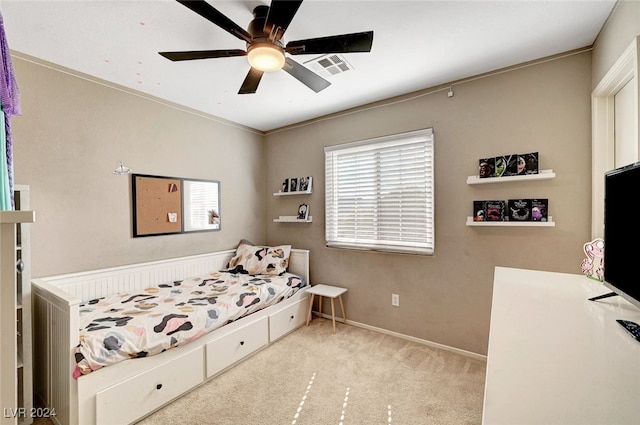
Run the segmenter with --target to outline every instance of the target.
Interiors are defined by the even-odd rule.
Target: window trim
[[[429,255],[433,255],[435,251],[435,186],[434,133],[432,128],[418,130],[373,138],[364,140],[325,147],[325,240],[328,247],[375,251]],[[335,163],[331,162],[333,155],[337,152],[346,153],[369,150],[377,151],[386,147],[405,145],[417,142],[425,142],[425,180],[426,202],[424,206],[424,216],[426,220],[425,234],[427,238],[425,244],[413,245],[405,241],[387,241],[375,239],[373,243],[359,242],[355,239],[330,240],[330,235],[335,232],[334,226],[339,217],[333,220],[334,208],[330,203],[336,196],[330,178],[336,173],[331,173],[329,167],[335,167]]]

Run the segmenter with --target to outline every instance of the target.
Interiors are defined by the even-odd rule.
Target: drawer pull
[[[291,315],[290,319],[293,320],[295,316],[293,315]]]
[[[161,389],[163,385],[161,384],[157,384],[156,387],[157,390],[160,390]]]
[[[244,341],[240,341],[240,344],[241,346],[244,345]]]

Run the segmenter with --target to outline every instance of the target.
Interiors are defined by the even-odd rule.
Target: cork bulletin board
[[[133,237],[182,233],[183,229],[182,212],[182,188],[181,179],[177,178],[132,174],[133,211]]]

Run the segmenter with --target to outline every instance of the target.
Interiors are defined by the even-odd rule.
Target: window
[[[183,198],[184,224],[184,231],[220,230],[219,181],[193,180],[185,180],[183,182],[184,193]]]
[[[328,246],[350,248],[426,254],[434,254],[433,132],[431,128],[417,131],[372,139],[325,148],[325,190],[326,238]]]

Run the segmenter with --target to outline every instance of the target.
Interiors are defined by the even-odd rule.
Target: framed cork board
[[[180,179],[176,178],[133,174],[132,179],[133,207],[133,237],[141,236],[162,235],[183,232],[182,221],[182,184]]]
[[[175,234],[180,233],[208,231],[221,230],[220,203],[220,182],[215,180],[189,179],[183,178],[136,174],[132,174],[133,237]]]

